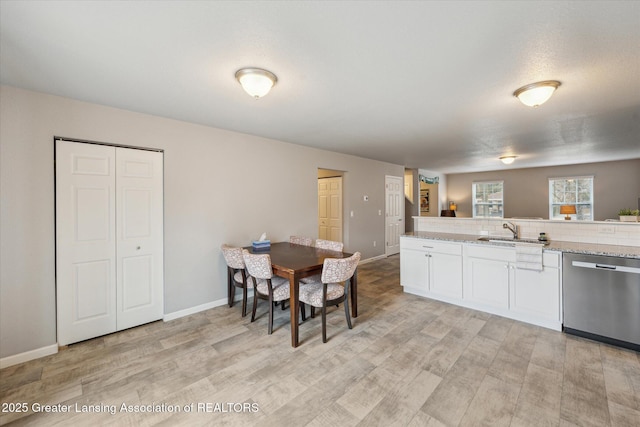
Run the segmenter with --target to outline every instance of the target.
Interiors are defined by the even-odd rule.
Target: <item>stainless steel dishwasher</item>
[[[640,259],[564,253],[563,258],[563,330],[568,333],[640,351]]]

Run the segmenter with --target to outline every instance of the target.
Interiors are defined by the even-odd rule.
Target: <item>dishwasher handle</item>
[[[617,265],[602,264],[589,262],[577,261],[572,261],[572,266],[576,267],[589,268],[593,269],[610,271],[630,273],[636,274],[640,274],[640,268]]]

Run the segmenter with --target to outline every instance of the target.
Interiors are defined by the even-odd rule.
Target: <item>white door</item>
[[[116,238],[115,215],[115,149],[111,147],[89,144],[81,144],[56,140],[56,255],[58,344],[64,345],[116,331]]]
[[[405,231],[403,221],[404,214],[403,179],[402,177],[385,176],[385,194],[386,204],[385,225],[386,233],[385,231],[386,247],[385,254],[389,256],[400,252],[400,237]]]
[[[146,323],[162,318],[163,312],[163,188],[163,162],[162,153],[116,147],[117,245],[117,329],[119,330]]]
[[[56,141],[56,224],[57,306],[58,344],[65,345],[162,318],[163,312],[163,274],[162,153],[64,141]]]
[[[330,178],[324,178],[318,179],[318,238],[333,241],[342,242],[342,225],[343,221],[342,210],[342,177],[334,177]]]

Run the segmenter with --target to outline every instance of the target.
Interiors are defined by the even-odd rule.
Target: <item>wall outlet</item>
[[[380,210],[378,210],[378,215],[381,216],[382,215],[382,211]]]
[[[354,216],[354,211],[352,211],[354,210],[350,211],[350,217],[353,218]]]
[[[375,241],[373,241],[373,246],[376,247],[377,246],[377,242]]]
[[[609,234],[615,234],[615,226],[611,225],[598,225],[598,233]]]

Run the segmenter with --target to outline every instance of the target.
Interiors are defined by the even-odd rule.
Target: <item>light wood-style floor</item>
[[[1,370],[0,397],[3,407],[7,403],[48,404],[64,404],[72,413],[1,413],[0,424],[14,422],[18,425],[148,425],[383,426],[557,426],[640,426],[640,354],[545,329],[403,293],[399,283],[399,256],[395,256],[359,267],[359,312],[352,330],[347,329],[342,307],[330,309],[328,343],[322,345],[319,316],[301,324],[301,345],[294,350],[290,345],[288,311],[277,310],[273,336],[267,336],[265,302],[261,301],[257,322],[240,316],[240,306],[220,307],[167,323],[158,322],[70,346],[57,354]],[[123,412],[123,405],[166,405],[155,413]],[[74,412],[90,408],[108,411],[100,413]],[[168,407],[179,406],[180,412],[168,412]]]

